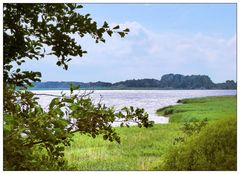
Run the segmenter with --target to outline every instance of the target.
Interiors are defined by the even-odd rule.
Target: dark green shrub
[[[237,125],[236,118],[227,118],[210,123],[206,126],[198,133],[196,133],[189,137],[184,141],[173,146],[169,152],[165,156],[162,164],[159,169],[164,170],[193,170],[197,171],[208,170],[237,170]]]
[[[168,115],[173,114],[174,110],[175,109],[170,108],[168,110],[167,108],[164,112],[164,115]]]
[[[171,105],[169,106],[163,107],[158,109],[157,112],[163,112],[167,109],[170,109],[174,106]]]
[[[174,139],[173,144],[175,145],[176,143],[183,142],[190,136],[196,133],[199,133],[203,127],[204,128],[207,125],[208,121],[206,117],[205,119],[201,121],[191,122],[185,122],[181,128],[182,132],[184,133],[183,136],[177,137]]]

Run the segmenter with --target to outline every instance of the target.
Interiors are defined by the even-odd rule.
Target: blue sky
[[[23,69],[41,71],[43,76],[42,81],[80,81],[84,82],[95,81],[102,81],[115,82],[123,80],[132,79],[151,78],[160,79],[162,75],[169,73],[176,73],[186,75],[198,74],[209,75],[214,82],[223,82],[229,79],[236,80],[236,4],[84,4],[84,8],[78,12],[84,14],[90,13],[92,17],[101,26],[105,20],[112,26],[118,24],[123,27],[128,27],[131,31],[125,38],[113,37],[106,37],[106,44],[97,44],[88,36],[83,39],[76,39],[88,53],[84,58],[75,58],[69,65],[69,71],[63,70],[55,65],[57,58],[49,56],[39,61],[30,61],[23,65]]]

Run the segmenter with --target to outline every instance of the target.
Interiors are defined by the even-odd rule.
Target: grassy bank
[[[153,169],[162,170],[158,166],[161,164],[164,157],[173,145],[174,138],[182,136],[182,132],[180,129],[185,121],[189,121],[200,120],[206,118],[209,120],[215,120],[236,115],[236,96],[227,96],[223,97],[210,97],[180,100],[182,104],[168,107],[158,110],[158,114],[170,116],[170,123],[165,125],[154,125],[154,127],[148,129],[135,127],[127,128],[115,128],[121,137],[121,144],[113,143],[103,140],[102,137],[97,137],[96,139],[83,135],[76,134],[74,137],[74,141],[71,146],[66,149],[65,154],[70,166],[77,170],[155,170]]]
[[[170,118],[170,122],[184,122],[202,120],[206,118],[209,120],[216,120],[221,119],[227,117],[235,116],[236,114],[237,103],[236,102],[236,96],[219,96],[217,97],[205,97],[201,98],[185,99],[179,101],[179,105],[165,107],[157,110],[157,114],[160,115],[169,116]]]

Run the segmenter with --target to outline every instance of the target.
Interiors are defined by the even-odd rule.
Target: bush
[[[201,130],[200,132],[188,137],[185,141],[173,146],[170,151],[166,154],[160,167],[161,170],[193,170],[197,171],[201,170],[236,170],[237,168],[236,163],[237,165],[237,123],[236,118],[227,118],[210,123]]]

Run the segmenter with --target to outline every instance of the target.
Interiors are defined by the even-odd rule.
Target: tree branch
[[[41,94],[34,93],[34,95],[43,96],[47,96],[58,97],[59,98],[64,97],[64,96],[52,94],[41,93]],[[88,96],[93,93],[95,92],[93,91],[88,92],[84,91],[81,95],[80,92],[76,95],[81,98],[84,97]],[[70,97],[69,95],[68,97]]]
[[[42,96],[40,95],[45,96],[60,97],[59,98],[63,97],[63,96],[51,94],[35,94],[33,95],[37,95]]]

